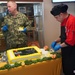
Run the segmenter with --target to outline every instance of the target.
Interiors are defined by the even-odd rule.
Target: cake
[[[7,50],[7,56],[9,65],[10,64],[14,64],[16,62],[22,62],[26,60],[33,60],[41,58],[42,53],[40,49],[41,48],[39,48],[36,46],[31,46],[27,47],[19,48]]]

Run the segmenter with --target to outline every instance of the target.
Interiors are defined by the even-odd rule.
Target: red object
[[[16,55],[19,56],[20,56],[20,54]]]
[[[28,42],[28,46],[36,46],[40,48],[39,42],[37,41],[31,41],[33,42]]]
[[[69,17],[64,20],[61,24],[61,26],[65,26],[65,31],[66,29],[65,33],[66,31],[66,38],[65,42],[70,45],[73,46],[75,45],[75,17],[71,15]]]

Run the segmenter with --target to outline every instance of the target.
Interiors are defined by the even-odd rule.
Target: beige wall
[[[43,0],[44,2],[44,39],[45,45],[46,45],[50,46],[51,42],[55,40],[57,37],[58,39],[58,37],[60,33],[60,23],[58,23],[54,17],[50,14],[50,11],[54,5],[57,5],[55,4],[54,4],[50,1],[52,0]],[[73,14],[74,16],[75,14],[75,3],[64,3],[67,4],[69,7],[68,12]]]

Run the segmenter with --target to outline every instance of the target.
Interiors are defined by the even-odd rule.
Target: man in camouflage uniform
[[[2,30],[6,40],[7,45],[7,49],[9,49],[23,47],[27,46],[27,37],[26,32],[30,30],[31,26],[30,24],[32,23],[28,20],[28,19],[24,14],[17,11],[17,4],[13,1],[8,1],[7,4],[8,9],[9,13],[8,15],[4,17],[4,21],[2,25]],[[22,30],[22,31],[18,29],[21,27],[25,28]]]

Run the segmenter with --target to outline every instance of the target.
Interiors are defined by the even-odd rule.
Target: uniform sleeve
[[[25,20],[24,27],[28,28],[26,29],[28,30],[26,31],[31,30],[31,25],[32,21],[29,20],[27,16],[25,16],[24,19]]]
[[[75,45],[75,18],[73,19],[71,19],[71,20],[67,22],[66,27],[66,38],[65,43],[72,46]]]
[[[2,27],[6,24],[7,20],[6,18],[8,17],[6,15],[3,19],[3,21],[1,23],[1,27]]]

